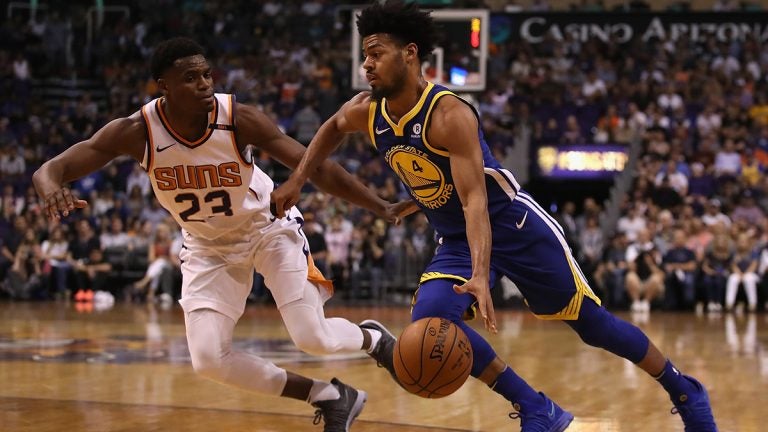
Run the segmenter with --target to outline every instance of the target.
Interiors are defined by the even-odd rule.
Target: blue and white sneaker
[[[672,400],[674,406],[671,410],[671,414],[680,414],[685,426],[685,432],[717,432],[718,430],[715,423],[707,391],[701,383],[690,376],[684,375],[683,377],[689,380],[697,387],[698,391],[690,393],[683,394]]]
[[[539,393],[545,400],[545,404],[538,410],[527,413],[520,412],[520,405],[516,403],[512,404],[515,411],[509,414],[510,418],[515,419],[520,418],[521,422],[521,432],[564,432],[573,420],[574,416],[560,407],[545,395],[541,392]]]

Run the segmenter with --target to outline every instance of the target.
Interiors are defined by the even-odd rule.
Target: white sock
[[[339,399],[341,395],[340,394],[336,386],[328,382],[321,381],[313,379],[313,385],[310,391],[309,398],[309,402],[312,404],[319,401],[322,401]]]
[[[377,346],[383,334],[379,331],[374,329],[370,329],[366,328],[367,329],[363,329],[363,330],[368,332],[371,337],[371,343],[369,349],[366,351],[369,353],[373,352],[373,351]]]

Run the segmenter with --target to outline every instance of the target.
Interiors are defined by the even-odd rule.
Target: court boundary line
[[[109,401],[99,401],[76,399],[63,399],[32,397],[0,396],[0,400],[12,400],[45,401],[110,405],[123,406],[161,408],[190,410],[197,410],[251,414],[275,416],[312,419],[313,415],[304,415],[255,410],[233,409],[210,407],[196,407],[173,405],[147,404]],[[367,420],[358,418],[354,423],[364,423],[376,425],[405,426],[413,428],[419,428],[427,430],[439,430],[451,432],[474,432],[470,429],[462,429],[404,423],[385,421]]]

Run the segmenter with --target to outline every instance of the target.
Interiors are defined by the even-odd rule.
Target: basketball
[[[403,388],[416,395],[426,398],[440,398],[452,394],[463,385],[470,373],[473,363],[473,354],[471,345],[465,333],[456,325],[444,318],[428,317],[414,322],[404,329],[394,348],[394,365],[397,376]]]

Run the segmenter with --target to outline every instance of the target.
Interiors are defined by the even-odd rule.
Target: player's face
[[[372,90],[372,97],[377,100],[395,95],[402,90],[406,80],[408,70],[405,58],[407,54],[406,47],[402,47],[388,35],[379,33],[368,36],[363,40],[363,52],[365,56],[363,67],[366,73],[366,78]]]
[[[196,55],[177,59],[173,67],[167,70],[158,82],[169,101],[179,106],[192,111],[211,112],[214,107],[214,92],[211,68],[204,56]]]

